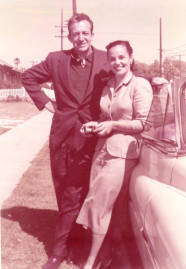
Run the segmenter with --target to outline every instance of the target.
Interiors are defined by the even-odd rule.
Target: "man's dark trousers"
[[[76,218],[79,212],[83,199],[85,196],[88,188],[89,182],[89,175],[93,150],[95,146],[95,140],[91,140],[91,144],[89,140],[87,145],[78,152],[72,148],[72,145],[67,142],[62,145],[58,150],[54,152],[50,151],[51,163],[51,167],[54,184],[59,211],[59,215],[57,223],[56,228],[53,251],[52,250],[52,255],[58,256],[62,257],[67,255],[67,251],[68,249],[67,244],[69,236]]]

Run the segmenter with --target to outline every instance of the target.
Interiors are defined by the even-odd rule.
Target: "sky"
[[[103,49],[110,42],[119,39],[129,40],[133,48],[135,60],[147,63],[152,63],[155,59],[159,60],[159,26],[160,16],[162,19],[162,39],[163,57],[170,56],[177,58],[179,54],[183,55],[182,59],[186,58],[186,0],[180,0],[109,0],[77,0],[77,11],[86,13],[91,17],[94,22],[94,38],[93,45],[98,48]],[[72,0],[0,0],[0,59],[5,61],[13,66],[16,57],[20,58],[20,66],[25,68],[30,67],[33,63],[37,63],[44,59],[50,51],[60,50],[61,46],[61,42],[60,37],[55,37],[60,35],[61,11],[63,8],[63,16],[66,21],[72,14]],[[67,38],[64,38],[63,46],[65,50],[72,47]]]

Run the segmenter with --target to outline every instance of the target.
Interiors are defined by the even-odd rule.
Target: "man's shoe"
[[[63,257],[55,256],[54,255],[50,257],[47,262],[43,265],[42,269],[58,269],[60,265],[65,259],[67,257]]]

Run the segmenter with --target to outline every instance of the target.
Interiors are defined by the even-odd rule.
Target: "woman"
[[[108,62],[112,72],[112,76],[103,91],[100,102],[101,114],[99,123],[95,122],[86,123],[82,128],[82,132],[87,134],[94,133],[99,137],[98,142],[93,160],[91,171],[89,191],[78,216],[77,223],[81,224],[86,228],[92,229],[92,244],[89,256],[83,269],[88,269],[92,268],[99,250],[107,232],[111,217],[114,204],[122,187],[123,183],[127,182],[135,165],[139,150],[138,145],[138,136],[143,130],[143,126],[147,116],[152,100],[152,90],[149,82],[143,78],[134,76],[132,72],[133,58],[133,50],[128,41],[117,40],[111,43],[106,47],[107,49]]]

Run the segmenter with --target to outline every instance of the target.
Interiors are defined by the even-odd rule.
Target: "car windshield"
[[[161,85],[155,86],[153,88],[153,100],[150,111],[147,120],[143,137],[150,139],[157,140],[174,145],[176,145],[176,137],[175,118],[173,106],[174,106],[172,96],[172,90],[170,84],[165,84]]]

